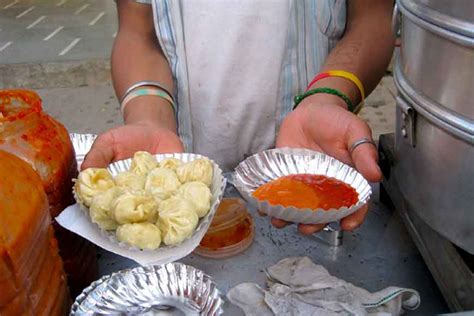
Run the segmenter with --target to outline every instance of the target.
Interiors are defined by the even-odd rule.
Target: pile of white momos
[[[134,247],[147,250],[157,249],[162,242],[166,245],[171,246],[178,245],[193,234],[198,224],[199,219],[205,216],[210,211],[211,193],[210,187],[213,175],[212,163],[207,159],[198,159],[185,163],[175,158],[168,158],[158,163],[153,155],[146,152],[136,152],[132,160],[130,169],[113,177],[107,169],[99,168],[89,168],[82,171],[75,182],[74,191],[77,202],[88,208],[91,220],[104,230],[115,231],[118,240]]]

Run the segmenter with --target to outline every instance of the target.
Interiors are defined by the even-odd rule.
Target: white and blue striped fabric
[[[275,135],[282,120],[292,109],[294,95],[300,93],[317,73],[331,50],[344,33],[346,20],[346,0],[252,0],[256,1],[278,3],[288,5],[288,22],[285,26],[287,34],[285,38],[286,42],[284,51],[279,62],[279,88],[275,97],[277,109],[274,126],[268,127],[275,130]],[[137,0],[137,2],[152,4],[154,20],[158,40],[171,67],[176,87],[176,98],[178,105],[178,118],[179,134],[187,151],[192,151],[207,155],[214,159],[226,169],[231,169],[242,159],[256,151],[265,149],[273,145],[268,136],[257,144],[251,143],[259,140],[249,137],[248,144],[238,144],[241,148],[228,159],[221,159],[222,152],[213,152],[196,143],[194,138],[199,137],[192,119],[192,108],[196,106],[192,101],[192,92],[190,88],[188,62],[186,58],[186,44],[183,17],[184,6],[200,0]],[[241,138],[234,140],[239,142]]]

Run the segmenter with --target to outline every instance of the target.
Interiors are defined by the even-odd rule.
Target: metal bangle
[[[123,100],[121,104],[121,111],[122,115],[124,114],[124,110],[128,102],[129,102],[133,99],[140,96],[145,96],[149,95],[154,96],[158,96],[169,102],[173,109],[173,112],[176,113],[177,111],[176,106],[172,98],[162,90],[154,87],[150,87],[152,88],[138,88],[130,92]]]
[[[155,81],[139,81],[128,88],[124,94],[120,101],[121,104],[123,101],[127,96],[129,94],[135,89],[139,87],[146,86],[151,86],[156,87],[164,91],[173,101],[175,103],[174,97],[173,97],[172,93],[161,84],[159,82]]]

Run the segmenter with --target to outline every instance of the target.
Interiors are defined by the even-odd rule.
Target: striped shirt
[[[158,40],[169,63],[174,77],[176,89],[178,131],[187,151],[203,154],[215,160],[225,170],[230,170],[247,156],[273,146],[281,120],[292,110],[294,95],[300,93],[317,73],[331,50],[344,33],[346,18],[346,0],[143,0],[137,1],[152,5],[154,21]]]

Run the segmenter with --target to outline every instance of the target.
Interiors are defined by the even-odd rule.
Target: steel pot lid
[[[470,0],[458,0],[454,1],[450,0],[396,0],[402,12],[405,10],[419,18],[436,26],[457,34],[469,37],[474,39],[474,1]]]
[[[461,21],[466,22],[472,23],[474,20],[474,2],[471,0],[455,0],[457,1],[449,0],[414,0],[410,1],[433,10]]]

